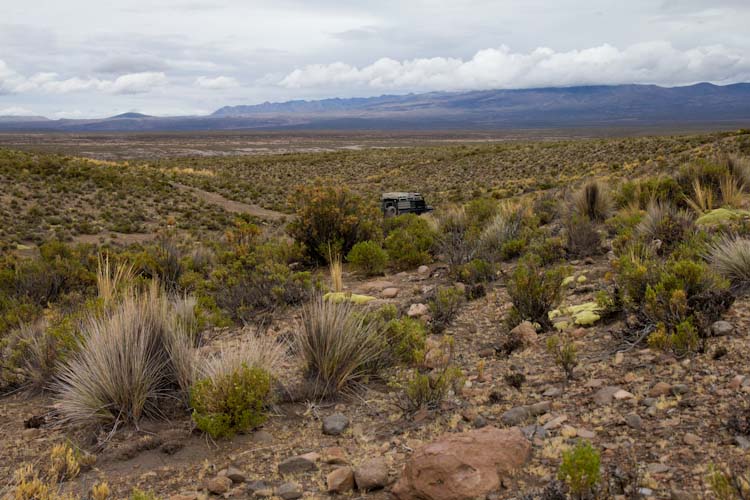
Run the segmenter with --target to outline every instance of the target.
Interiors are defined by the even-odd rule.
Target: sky
[[[429,91],[636,83],[676,86],[708,81],[719,85],[750,80],[750,0],[347,0],[64,0],[0,1],[0,115],[42,115],[52,118],[90,118],[134,111],[161,116],[207,114],[223,106],[300,99],[365,96]]]

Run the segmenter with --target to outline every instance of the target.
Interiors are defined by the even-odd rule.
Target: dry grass
[[[707,187],[703,185],[699,179],[695,179],[692,184],[693,190],[692,196],[685,196],[685,200],[688,206],[699,215],[701,215],[708,211],[712,210],[714,207],[714,193],[710,186]]]
[[[55,406],[66,423],[104,423],[135,422],[145,416],[163,416],[165,401],[185,397],[184,390],[189,386],[195,365],[194,352],[191,339],[174,320],[173,306],[155,283],[144,291],[126,295],[110,314],[103,317],[91,316],[83,327],[80,349],[61,370],[54,387],[57,392]]]
[[[331,290],[337,293],[343,291],[343,267],[341,254],[333,254],[329,252],[329,269],[331,281]]]
[[[207,378],[217,380],[237,372],[244,366],[251,368],[259,368],[270,374],[277,373],[286,355],[287,345],[267,335],[251,335],[238,346],[226,347],[206,359],[201,365],[198,376],[200,379]]]
[[[750,283],[750,240],[734,236],[728,236],[713,244],[710,248],[708,254],[708,259],[713,268],[720,274],[729,280],[734,287],[747,287]]]
[[[374,372],[383,354],[384,345],[383,336],[376,322],[365,323],[363,315],[355,313],[353,304],[347,302],[337,303],[316,297],[303,309],[302,324],[297,330],[294,338],[297,351],[303,362],[315,397],[329,397],[351,388]]]
[[[609,194],[603,186],[597,181],[593,181],[588,183],[573,196],[573,209],[578,214],[584,216],[593,221],[603,222],[611,213],[612,203]]]
[[[732,175],[725,175],[720,181],[720,190],[723,204],[730,207],[737,208],[742,207],[744,200],[744,192],[745,186]]]

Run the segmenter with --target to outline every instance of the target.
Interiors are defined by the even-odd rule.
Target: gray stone
[[[241,483],[246,481],[246,475],[242,471],[237,468],[233,466],[229,466],[224,472],[223,470],[225,476],[229,478],[233,483]]]
[[[482,416],[481,415],[477,415],[473,420],[472,425],[476,428],[480,428],[484,427],[488,424],[487,423],[486,419]]]
[[[540,415],[550,410],[550,403],[545,401],[531,405],[515,407],[505,412],[501,417],[501,421],[505,424],[511,426],[519,424],[531,417]]]
[[[734,326],[730,323],[726,321],[721,320],[715,322],[711,325],[710,330],[713,336],[722,336],[731,335],[734,331]]]
[[[542,426],[536,424],[532,424],[521,429],[524,434],[527,438],[527,439],[532,440],[537,437],[543,439],[547,436],[547,430]]]
[[[253,495],[258,491],[271,489],[269,485],[264,481],[260,480],[256,480],[248,483],[246,488],[249,495]]]
[[[388,484],[389,478],[387,465],[383,457],[375,457],[364,462],[354,470],[354,479],[359,490],[367,491],[382,488]]]
[[[633,413],[626,415],[625,420],[628,426],[634,429],[638,430],[642,430],[642,419],[638,414]]]
[[[750,449],[750,440],[743,436],[739,435],[737,435],[734,439],[736,444],[744,451],[746,451]]]
[[[291,457],[278,464],[278,472],[283,475],[288,474],[292,474],[316,470],[317,466],[315,462],[311,457],[302,455],[300,456]]]
[[[602,405],[610,404],[613,401],[615,394],[622,390],[621,388],[616,386],[606,386],[596,392],[593,398],[595,403]]]
[[[349,419],[344,415],[340,413],[336,413],[323,418],[323,433],[327,435],[334,435],[332,436],[340,435],[349,425]]]
[[[688,393],[689,391],[689,386],[685,384],[676,384],[670,388],[673,395],[683,395]]]
[[[294,500],[302,497],[303,493],[302,489],[296,483],[290,482],[286,482],[279,486],[276,491],[276,495],[280,497],[285,500]]]
[[[417,272],[421,275],[429,275],[430,271],[430,269],[429,267],[425,265],[421,265],[417,270]]]
[[[268,432],[264,430],[258,430],[252,434],[252,442],[257,443],[261,443],[265,444],[273,442],[273,436]]]

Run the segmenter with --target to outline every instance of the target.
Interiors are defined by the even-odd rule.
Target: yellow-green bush
[[[373,276],[383,274],[388,260],[388,253],[377,243],[370,240],[356,243],[346,257],[347,261],[353,265],[356,270],[367,276]]]
[[[384,243],[384,247],[387,253],[392,267],[397,270],[404,270],[414,268],[424,264],[428,264],[432,259],[432,253],[436,240],[436,233],[430,226],[427,220],[412,214],[406,214],[385,220],[386,237]]]
[[[548,329],[552,327],[548,313],[560,303],[562,296],[562,283],[568,273],[566,267],[560,266],[547,269],[542,267],[539,257],[533,254],[527,254],[520,261],[511,275],[507,285],[508,293],[513,303],[513,307],[510,312],[509,323],[514,325],[526,320],[540,324],[543,328]]]
[[[581,441],[571,449],[563,452],[562,462],[558,472],[558,478],[566,484],[573,495],[578,498],[583,498],[593,493],[596,486],[600,481],[601,477],[600,466],[600,453],[587,441]]]

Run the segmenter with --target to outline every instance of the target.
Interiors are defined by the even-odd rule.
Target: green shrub
[[[586,217],[578,215],[573,215],[565,222],[565,246],[568,253],[573,256],[580,257],[584,257],[601,254],[601,236],[595,221]]]
[[[549,236],[542,232],[539,237],[533,240],[529,246],[528,251],[539,256],[542,265],[546,266],[552,264],[562,261],[565,257],[566,253],[565,246],[561,237],[557,237]]]
[[[407,317],[403,317],[399,319],[392,319],[385,324],[384,332],[389,351],[397,361],[407,364],[412,364],[421,362],[424,356],[425,343],[427,334],[426,329],[422,321],[417,319]]]
[[[526,244],[526,239],[521,235],[523,227],[523,218],[521,210],[512,210],[507,208],[495,216],[479,235],[478,242],[478,253],[484,260],[494,263],[510,259],[520,254]]]
[[[563,452],[562,462],[558,472],[558,478],[566,484],[573,495],[578,498],[583,498],[593,493],[596,486],[600,480],[600,453],[587,441],[581,441],[577,445],[571,449]]]
[[[574,370],[578,363],[577,350],[575,345],[568,336],[559,336],[555,335],[548,338],[546,343],[547,349],[553,356],[556,364],[561,367],[568,381],[573,380]]]
[[[448,394],[451,389],[457,392],[461,387],[463,383],[463,374],[459,368],[453,365],[449,365],[445,367],[427,374],[415,372],[409,380],[407,380],[404,386],[404,394],[407,411],[415,411],[423,408],[436,409]]]
[[[684,191],[678,182],[670,176],[636,181],[628,181],[623,183],[615,194],[615,202],[617,206],[622,207],[628,206],[640,209],[644,209],[650,204],[654,202],[659,203],[681,203],[684,199]]]
[[[317,186],[300,187],[293,197],[296,208],[296,217],[288,226],[289,233],[294,239],[303,244],[309,258],[318,263],[326,262],[329,254],[346,255],[358,241],[379,240],[381,236],[377,222],[379,217],[374,207],[366,205],[363,199],[346,188],[331,185]]]
[[[129,500],[160,500],[160,497],[154,493],[150,491],[145,491],[138,488],[134,488],[131,493]]]
[[[500,255],[503,260],[510,260],[521,255],[526,248],[527,241],[524,237],[517,238],[511,239],[503,243],[500,249]]]
[[[432,320],[432,329],[437,333],[442,332],[446,328],[459,312],[460,308],[464,301],[465,297],[457,288],[451,287],[446,288],[438,288],[433,299],[428,304]]]
[[[478,233],[497,214],[499,205],[498,201],[492,198],[476,198],[468,203],[465,208],[468,224],[471,230]]]
[[[357,270],[366,276],[382,275],[388,260],[388,255],[386,251],[382,249],[380,245],[372,241],[368,241],[360,242],[354,245],[346,258]]]
[[[402,270],[410,269],[431,262],[432,258],[431,251],[435,245],[436,233],[430,226],[427,220],[411,213],[387,219],[386,227],[387,235],[383,243],[393,269]]]
[[[474,259],[469,262],[458,267],[456,278],[461,282],[470,285],[490,282],[495,279],[495,270],[493,265],[481,259]]]
[[[233,436],[236,432],[258,427],[266,420],[265,410],[271,387],[271,376],[264,370],[257,367],[249,367],[243,363],[240,367],[228,373],[224,373],[212,378],[205,378],[196,382],[191,390],[190,403],[193,410],[193,418],[198,428],[215,438]]]
[[[478,247],[477,235],[471,230],[470,222],[464,207],[451,207],[439,215],[439,242],[440,252],[444,257],[451,269],[454,270],[459,266],[468,262],[472,259]]]
[[[519,263],[511,275],[507,285],[508,293],[513,303],[513,307],[511,311],[511,322],[516,324],[525,320],[538,323],[545,329],[551,328],[551,322],[548,316],[549,312],[560,303],[562,296],[562,283],[567,273],[567,269],[563,267],[556,267],[549,269],[544,269],[541,265],[539,257],[533,254],[527,254]]]

